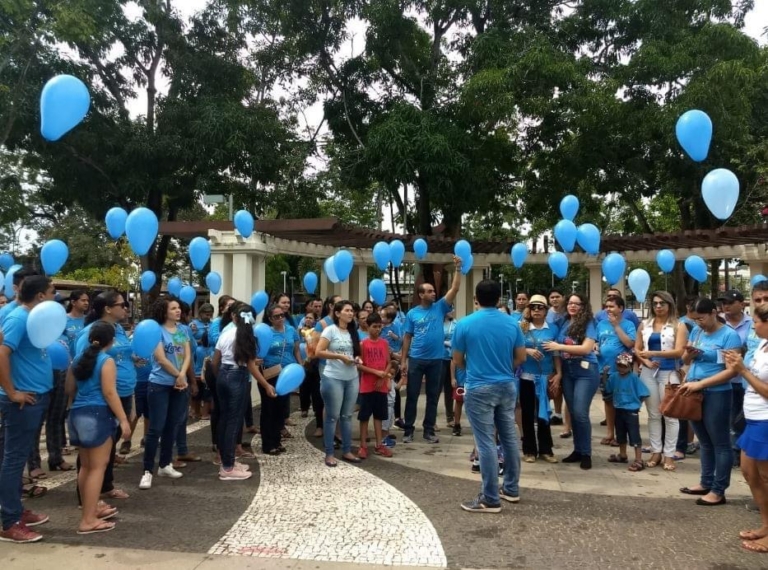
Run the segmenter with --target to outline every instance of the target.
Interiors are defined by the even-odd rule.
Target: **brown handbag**
[[[665,394],[659,408],[663,416],[682,420],[699,421],[702,419],[702,409],[703,395],[701,391],[695,392],[687,392],[683,393],[678,388],[684,384],[677,385],[667,384],[665,387]]]

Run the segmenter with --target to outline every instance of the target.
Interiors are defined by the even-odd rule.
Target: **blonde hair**
[[[676,327],[678,322],[676,304],[671,294],[666,291],[660,290],[654,292],[651,296],[651,303],[653,303],[653,298],[656,297],[660,298],[668,305],[668,313],[667,324]],[[655,319],[655,310],[653,304],[651,304],[651,308],[650,315],[643,325],[652,326]]]

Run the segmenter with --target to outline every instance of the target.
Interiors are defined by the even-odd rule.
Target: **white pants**
[[[654,378],[655,370],[642,366],[640,378],[650,393],[650,397],[646,399],[645,403],[649,418],[648,423],[651,449],[653,454],[662,453],[662,416],[659,410],[660,403],[664,396],[666,383],[680,384],[679,374],[674,370],[658,370]],[[679,429],[679,419],[663,417],[666,427],[663,448],[663,455],[670,458],[674,457]]]

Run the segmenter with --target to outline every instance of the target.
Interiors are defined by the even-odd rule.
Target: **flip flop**
[[[753,541],[758,540],[765,537],[767,535],[759,535],[756,531],[750,530],[745,531],[741,531],[739,534],[739,538],[743,540]]]
[[[741,543],[742,548],[751,552],[764,554],[768,554],[768,547],[761,544],[758,544],[752,541],[745,541]]]
[[[333,460],[325,459],[325,464],[327,467],[334,468],[338,466],[338,464],[336,460],[334,458]]]
[[[47,479],[47,474],[41,469],[35,469],[30,472],[29,475],[33,480],[40,480]]]
[[[609,458],[608,457],[608,462],[615,463],[624,463],[624,464],[628,463],[628,457],[615,454],[611,454]]]
[[[42,486],[33,484],[27,484],[23,486],[23,494],[28,498],[39,498],[43,496],[47,493],[48,489]]]
[[[84,530],[78,530],[77,533],[79,535],[86,535],[98,533],[108,532],[114,529],[117,523],[101,521],[98,526],[92,529],[83,531]]]
[[[116,488],[112,490],[101,495],[101,498],[108,499],[127,499],[131,496],[126,492],[124,490]]]

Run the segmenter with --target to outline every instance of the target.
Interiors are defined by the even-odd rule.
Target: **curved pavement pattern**
[[[337,468],[328,468],[323,463],[323,454],[303,437],[309,418],[293,429],[294,438],[287,455],[275,457],[259,455],[261,480],[257,493],[252,503],[230,530],[209,550],[209,554],[239,555],[267,558],[290,558],[306,560],[442,567],[447,565],[445,553],[433,524],[416,504],[395,488],[376,476],[362,469],[340,462]]]

